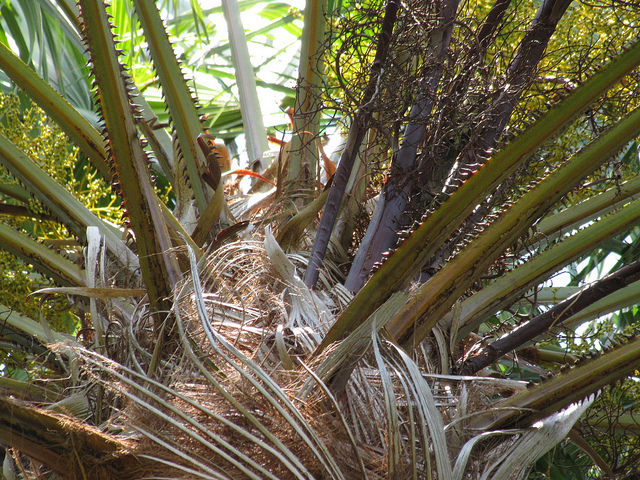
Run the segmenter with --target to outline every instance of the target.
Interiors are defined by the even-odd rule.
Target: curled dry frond
[[[81,366],[81,377],[87,385],[98,384],[106,391],[111,406],[108,425],[117,438],[126,439],[136,457],[144,460],[146,471],[181,478],[268,478],[331,479],[413,477],[430,470],[435,478],[460,480],[465,472],[500,471],[503,457],[485,455],[489,438],[512,456],[531,447],[513,431],[479,435],[465,428],[467,420],[490,408],[496,396],[504,398],[525,387],[522,382],[449,375],[430,375],[404,352],[372,332],[368,333],[371,348],[358,363],[342,395],[337,398],[319,376],[321,363],[329,361],[336,348],[332,346],[315,359],[309,355],[317,344],[316,336],[340,307],[338,291],[311,292],[302,288],[295,255],[287,256],[272,243],[273,236],[267,230],[264,242],[242,240],[221,246],[199,266],[190,251],[191,277],[177,286],[173,308],[178,341],[155,378],[144,373],[143,365],[124,358],[119,363],[83,347],[58,346],[59,354],[76,356]],[[142,342],[145,330],[135,331],[145,321],[132,321],[132,335]],[[143,308],[133,314],[143,318],[147,313]],[[321,321],[320,308],[327,317]],[[96,391],[88,390],[91,399]]]

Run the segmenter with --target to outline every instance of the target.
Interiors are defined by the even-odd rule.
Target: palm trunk
[[[372,106],[376,99],[380,78],[383,73],[383,66],[387,55],[399,5],[397,1],[391,0],[387,5],[374,59],[368,84],[363,97],[365,101],[356,114],[352,125],[336,172],[331,187],[318,230],[307,269],[305,273],[304,282],[308,287],[313,288],[317,281],[321,264],[324,257],[352,169],[361,144],[368,129],[368,124],[372,111]]]
[[[356,292],[361,288],[376,262],[380,261],[383,252],[393,247],[397,239],[397,234],[405,221],[403,215],[409,196],[417,187],[415,180],[409,180],[415,168],[418,148],[424,141],[426,132],[426,124],[434,105],[435,93],[443,73],[445,56],[449,46],[458,4],[458,0],[444,0],[441,7],[441,13],[439,25],[431,34],[430,40],[432,47],[431,55],[434,66],[425,73],[416,102],[411,111],[409,120],[402,143],[396,157],[393,161],[389,178],[382,191],[371,220],[348,274],[345,285],[349,290]]]
[[[488,152],[494,147],[523,91],[529,85],[548,42],[562,16],[570,4],[570,0],[546,0],[539,9],[532,25],[520,44],[518,51],[507,71],[506,87],[484,117],[483,122],[484,127],[476,139],[465,147],[456,160],[454,155],[449,163],[430,157],[422,161],[418,169],[415,165],[417,146],[424,138],[426,120],[423,113],[419,139],[411,137],[416,126],[410,123],[398,156],[398,168],[392,170],[352,266],[345,284],[352,292],[357,292],[367,279],[374,265],[382,259],[383,253],[396,245],[399,231],[409,222],[404,216],[407,199],[418,190],[417,171],[427,172],[431,176],[424,182],[439,183],[446,180],[445,184],[454,187],[459,179],[461,169],[467,169],[471,166],[475,167],[484,162]],[[450,2],[443,7],[442,28],[449,28],[449,36],[443,35],[441,41],[440,60],[427,81],[429,88],[434,89],[439,83],[451,28],[457,2]],[[507,6],[499,1],[488,18],[491,23],[481,30],[480,49],[497,25]],[[428,108],[427,117],[433,103],[423,105]],[[416,180],[410,181],[412,171]],[[456,168],[448,173],[453,164]],[[420,97],[416,105],[421,104]]]

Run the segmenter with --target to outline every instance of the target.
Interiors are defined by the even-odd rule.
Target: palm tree
[[[24,1],[7,3],[1,13],[19,54],[0,46],[0,68],[71,140],[122,202],[132,239],[123,241],[123,228],[95,214],[61,185],[61,175],[44,169],[27,142],[0,135],[0,160],[16,183],[1,186],[12,219],[0,228],[0,245],[55,282],[35,293],[71,295],[84,322],[76,338],[55,330],[50,320],[12,312],[2,326],[8,361],[34,359],[31,380],[0,377],[0,442],[6,446],[3,473],[6,477],[127,478],[525,478],[535,462],[558,444],[577,476],[629,474],[636,450],[615,451],[616,434],[626,419],[606,412],[638,408],[634,375],[640,355],[640,340],[633,338],[635,311],[595,323],[589,321],[634,304],[640,273],[634,243],[639,215],[635,138],[640,132],[636,95],[640,45],[635,41],[634,6],[627,11],[547,0],[535,4],[497,0],[493,2],[308,2],[305,10],[291,138],[272,168],[261,173],[263,129],[256,117],[255,85],[242,29],[237,28],[240,8],[264,3],[223,1],[240,89],[237,109],[218,106],[211,124],[204,125],[166,31],[181,20],[180,12],[164,22],[154,2],[115,2],[111,10],[95,0],[79,0],[77,12],[68,1],[42,0],[39,21],[44,26],[38,50],[57,53],[37,75],[19,24],[33,24]],[[245,193],[227,181],[205,129],[236,135],[240,113],[248,141],[248,164],[234,172],[277,183],[270,192]],[[345,138],[336,173],[321,192],[322,143],[323,107],[342,114]],[[156,111],[134,83],[136,56],[143,37],[167,111]],[[83,58],[77,47],[80,35],[87,45],[99,121],[92,124],[83,84],[66,92],[62,64],[83,73]],[[39,225],[67,241],[74,238],[85,250],[46,247],[36,241]],[[616,17],[631,43],[598,40],[603,27]],[[565,266],[574,273],[571,284],[558,289],[548,281]],[[202,28],[208,15],[194,1],[189,33]],[[576,18],[593,20],[585,39],[570,37]],[[119,53],[113,41],[113,20],[124,39],[130,54]],[[608,449],[592,442],[603,423],[609,432]],[[587,274],[606,262],[611,271],[587,283]],[[60,55],[54,46],[63,38],[72,45]],[[576,341],[590,327],[597,340]],[[599,70],[592,64],[599,57],[612,57]],[[577,423],[601,391],[603,398]],[[173,145],[161,122],[170,122]],[[581,450],[565,448],[567,436]],[[19,121],[4,131],[26,129]]]

